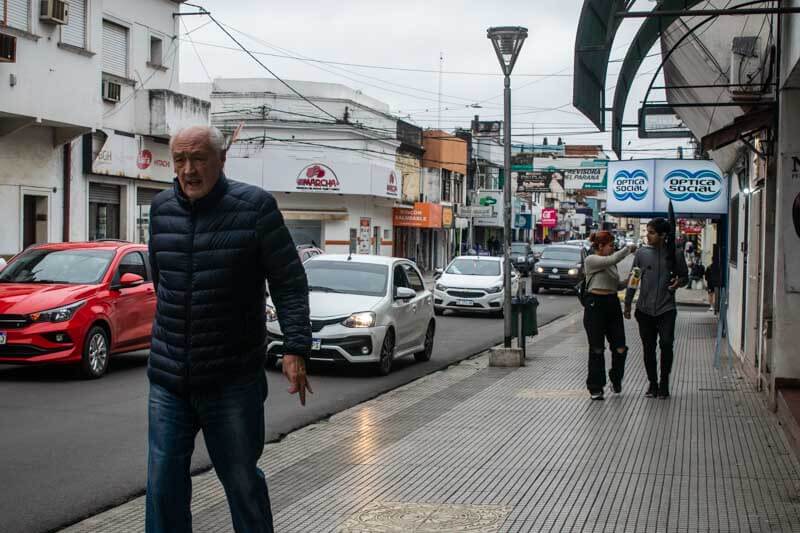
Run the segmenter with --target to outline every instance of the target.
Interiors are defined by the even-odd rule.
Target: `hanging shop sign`
[[[485,207],[491,207],[493,211],[491,216],[478,216],[473,219],[474,225],[480,227],[503,227],[504,224],[503,217],[504,202],[503,197],[503,191],[497,190],[490,190],[488,191],[479,191],[476,195],[473,204]]]
[[[541,225],[544,227],[556,227],[558,224],[558,210],[551,208],[546,208],[541,210]]]
[[[671,200],[676,213],[686,215],[713,215],[726,214],[728,210],[728,199],[727,180],[714,162],[705,160],[668,160],[638,160],[609,163],[608,200],[607,212],[614,214],[636,213],[642,215],[652,215],[665,214]]]
[[[704,222],[698,220],[684,219],[679,219],[678,222],[680,233],[687,235],[701,235],[704,227]]]
[[[172,159],[168,144],[160,140],[138,135],[121,135],[112,130],[103,130],[98,135],[105,138],[96,156],[92,161],[91,170],[93,174],[124,177],[165,182],[171,182],[175,176]]]
[[[358,254],[367,255],[371,252],[371,218],[360,218],[358,237]]]
[[[582,168],[567,170],[563,171],[565,179],[564,182],[564,188],[567,190],[604,190],[607,186],[606,178],[607,174],[607,168],[595,167]]]
[[[442,206],[438,204],[417,202],[412,209],[402,208],[393,208],[393,226],[398,227],[424,228],[435,229],[442,228],[443,222],[443,211]]]
[[[458,208],[458,212],[459,216],[466,218],[479,217],[492,217],[494,213],[494,210],[493,206],[477,206],[473,205],[469,206],[461,205]]]
[[[532,214],[516,214],[514,217],[514,228],[524,230],[532,229]]]
[[[454,224],[454,220],[453,209],[452,207],[442,207],[442,228],[452,228]]]
[[[564,189],[564,177],[563,172],[547,170],[541,171],[524,171],[516,172],[517,178],[517,193],[529,193],[556,192]]]

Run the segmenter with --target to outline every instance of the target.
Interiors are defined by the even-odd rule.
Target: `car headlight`
[[[374,326],[376,322],[376,314],[373,312],[361,312],[353,314],[342,322],[342,325],[349,328],[369,328]]]
[[[266,308],[266,320],[269,324],[269,322],[274,322],[278,320],[278,317],[275,308],[271,306],[267,305]]]
[[[39,312],[28,315],[29,320],[34,323],[49,322],[62,322],[70,320],[74,315],[76,311],[86,303],[86,301],[81,301],[66,306]]]
[[[542,267],[537,267],[536,270],[536,272],[541,274],[544,273],[544,268]]]
[[[568,273],[570,276],[577,276],[579,273],[579,269],[575,268],[573,268],[569,270]]]
[[[435,286],[435,289],[442,292],[446,292],[448,289],[449,288],[439,283],[438,282]]]
[[[497,285],[488,288],[487,291],[489,294],[493,294],[501,292],[503,289],[503,285]]]

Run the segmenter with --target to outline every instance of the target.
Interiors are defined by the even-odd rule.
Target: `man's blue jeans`
[[[235,532],[273,533],[273,523],[266,480],[256,463],[263,450],[265,433],[264,404],[267,394],[266,376],[262,370],[257,376],[245,383],[227,386],[218,391],[184,396],[177,395],[156,384],[151,383],[149,398],[149,451],[146,505],[146,533],[171,533],[192,532],[190,463],[196,435],[201,429],[213,465],[226,493]]]

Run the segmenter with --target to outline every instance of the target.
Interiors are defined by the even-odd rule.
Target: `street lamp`
[[[528,34],[527,28],[515,26],[510,27],[492,27],[487,30],[487,37],[491,40],[501,66],[504,76],[504,246],[504,301],[503,305],[504,317],[504,348],[511,348],[512,335],[511,308],[511,258],[510,254],[512,238],[511,231],[512,198],[511,191],[511,164],[510,85],[510,77],[523,44]]]

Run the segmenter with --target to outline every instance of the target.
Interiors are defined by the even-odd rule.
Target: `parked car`
[[[310,258],[315,256],[324,254],[323,250],[313,245],[300,245],[296,246],[296,248],[302,263]]]
[[[533,291],[538,293],[540,289],[561,289],[574,290],[583,278],[584,274],[582,260],[585,254],[582,247],[571,245],[551,245],[544,251],[534,270],[533,283]]]
[[[461,311],[497,313],[502,317],[504,296],[503,277],[503,257],[465,256],[454,258],[437,280],[434,290],[434,303],[436,315],[441,315],[446,309]],[[520,275],[516,270],[512,270],[512,294],[517,293]]]
[[[156,298],[151,277],[146,246],[117,241],[101,242],[49,244],[30,247],[13,258],[0,273],[0,362],[18,364],[62,363],[79,365],[83,376],[97,379],[107,373],[110,355],[149,347]]]
[[[310,361],[373,365],[380,375],[390,374],[395,359],[411,355],[421,362],[431,360],[436,326],[434,318],[432,293],[425,288],[422,275],[414,263],[406,259],[375,256],[317,255],[304,263],[309,282],[311,319],[313,339]],[[284,355],[284,341],[272,300],[268,298],[267,313],[267,327],[270,340],[268,348],[268,364],[273,364]]]
[[[586,251],[590,250],[592,246],[590,241],[587,239],[580,240],[570,240],[566,241],[561,245],[573,246],[577,246],[581,247]]]
[[[511,260],[514,267],[523,275],[531,274],[535,261],[533,252],[530,245],[524,242],[513,242],[511,246]]]

